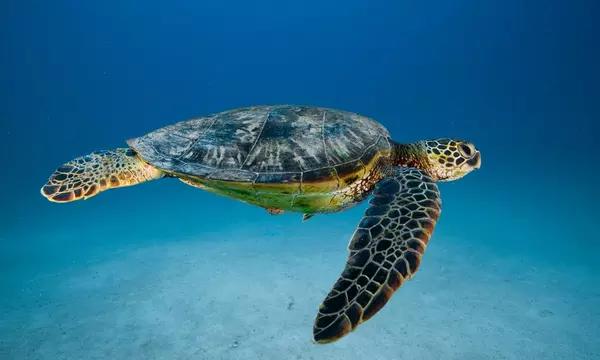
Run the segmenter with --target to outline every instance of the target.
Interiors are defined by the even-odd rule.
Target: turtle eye
[[[463,156],[469,158],[474,155],[474,150],[472,146],[467,144],[460,144],[459,149]]]

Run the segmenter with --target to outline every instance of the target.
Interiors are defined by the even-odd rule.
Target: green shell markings
[[[157,130],[139,138],[129,140],[128,144],[147,162],[168,173],[183,179],[188,183],[270,209],[276,209],[309,213],[339,210],[354,199],[334,195],[334,191],[344,186],[346,182],[364,176],[377,158],[390,156],[391,148],[388,131],[375,121],[349,112],[311,107],[289,106],[264,106],[233,110],[206,117],[182,122]]]
[[[107,189],[128,186],[165,177],[174,177],[190,185],[264,208],[271,214],[280,214],[287,211],[302,213],[305,220],[316,214],[341,211],[360,202],[371,195],[370,204],[351,239],[346,267],[321,305],[314,324],[313,337],[316,342],[325,343],[339,339],[370,318],[382,308],[396,290],[416,272],[441,210],[441,202],[436,182],[455,180],[480,167],[481,155],[474,145],[466,141],[443,138],[402,144],[392,140],[388,131],[375,120],[350,112],[310,106],[279,105],[242,108],[180,122],[127,141],[129,147],[97,152],[67,162],[55,171],[40,191],[50,201],[62,203],[89,198]]]

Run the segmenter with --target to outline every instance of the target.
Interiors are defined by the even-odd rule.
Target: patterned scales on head
[[[387,130],[373,120],[350,112],[321,108],[283,105],[243,108],[178,123],[157,130],[139,138],[133,139],[127,142],[144,160],[168,173],[176,176],[189,184],[271,209],[289,210],[307,213],[333,211],[341,209],[361,200],[383,175],[383,168],[392,151]]]

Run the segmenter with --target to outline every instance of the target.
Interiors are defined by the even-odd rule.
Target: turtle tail
[[[41,189],[41,194],[51,202],[69,202],[91,197],[106,189],[135,185],[146,181],[160,178],[164,176],[163,172],[155,167],[143,161],[134,150],[127,148],[119,148],[114,150],[95,152],[75,159],[66,163],[57,169],[50,177],[48,181]]]

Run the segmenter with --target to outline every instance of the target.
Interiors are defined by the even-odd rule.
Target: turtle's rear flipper
[[[48,181],[41,189],[41,193],[49,200],[55,202],[68,202],[91,197],[107,189],[134,185],[148,180],[157,179],[164,175],[161,171],[141,160],[132,149],[120,148],[115,150],[95,152],[85,156],[77,158],[59,167],[50,177]]]
[[[302,221],[306,221],[313,217],[315,215],[312,213],[305,213],[304,212]]]

